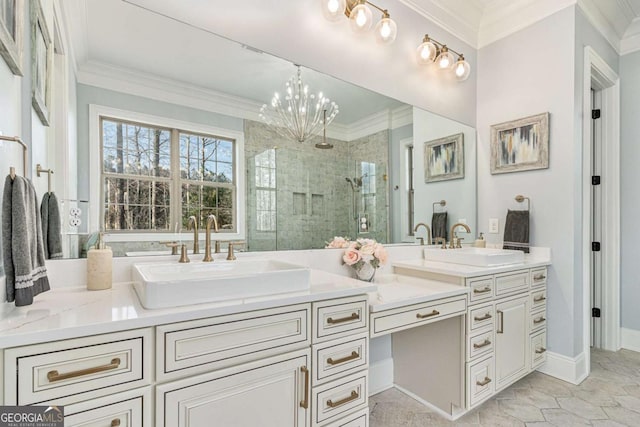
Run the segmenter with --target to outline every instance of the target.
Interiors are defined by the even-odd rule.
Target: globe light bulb
[[[356,32],[366,32],[371,28],[372,24],[372,12],[368,6],[362,2],[353,8],[349,16],[350,22],[352,29]]]
[[[389,44],[393,42],[396,38],[397,34],[397,26],[395,22],[390,18],[389,14],[385,11],[381,20],[377,23],[375,31],[376,38],[379,43],[385,44]]]
[[[458,60],[455,65],[454,70],[455,76],[458,81],[462,81],[467,80],[470,74],[471,69],[470,68],[470,64],[465,60],[463,55],[460,55]]]
[[[417,62],[421,65],[425,65],[433,62],[436,56],[437,52],[437,48],[434,43],[430,40],[428,36],[425,36],[422,43],[418,46],[417,51]]]
[[[337,21],[344,15],[346,7],[346,0],[321,0],[321,4],[324,16],[328,20],[333,21]]]
[[[439,68],[444,70],[445,69],[449,69],[453,67],[455,61],[453,56],[446,46],[443,46],[440,55],[437,57],[436,62]]]

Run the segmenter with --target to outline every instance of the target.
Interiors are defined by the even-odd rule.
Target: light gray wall
[[[87,200],[89,196],[89,183],[87,178],[89,174],[89,105],[93,104],[163,117],[237,131],[243,132],[243,123],[242,119],[154,100],[87,85],[77,84],[78,160],[78,198]]]
[[[401,229],[400,208],[400,189],[396,190],[396,186],[400,187],[401,182],[404,178],[401,175],[400,165],[403,160],[401,156],[399,147],[402,140],[413,137],[413,124],[409,124],[404,126],[391,130],[389,146],[389,195],[390,193],[389,202],[390,242],[400,242],[405,231]]]
[[[640,311],[637,306],[640,299],[640,269],[638,243],[640,239],[640,227],[638,227],[638,218],[640,218],[640,198],[638,187],[640,180],[640,104],[640,51],[620,57],[621,101],[621,231],[621,319],[622,327],[636,330],[640,330]]]
[[[530,242],[534,246],[551,247],[553,263],[548,273],[548,350],[574,357],[577,338],[574,333],[576,302],[576,284],[574,274],[574,245],[576,201],[574,195],[574,165],[576,154],[574,144],[574,44],[575,10],[571,7],[554,14],[520,31],[483,48],[478,52],[478,98],[477,111],[478,147],[478,228],[487,230],[489,218],[498,218],[500,222],[500,234],[487,234],[488,243],[501,242],[506,211],[518,207],[513,198],[519,193],[531,198]],[[544,112],[550,112],[550,169],[495,175],[490,175],[490,126],[496,124]]]

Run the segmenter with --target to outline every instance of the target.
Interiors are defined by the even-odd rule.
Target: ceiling
[[[591,22],[607,39],[612,46],[622,55],[640,49],[640,0],[399,0],[476,48],[480,48],[573,4],[577,4]]]

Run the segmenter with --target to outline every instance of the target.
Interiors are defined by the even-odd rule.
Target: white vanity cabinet
[[[528,342],[529,338],[527,324],[529,320],[528,303],[528,296],[512,299],[502,300],[496,304],[497,325],[495,331],[495,370],[496,392],[512,382],[513,378],[519,378],[529,370],[528,361]]]

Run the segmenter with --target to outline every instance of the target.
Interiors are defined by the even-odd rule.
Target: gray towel
[[[45,264],[42,231],[36,193],[32,183],[28,179],[17,176],[13,179],[8,175],[5,182],[2,207],[3,213],[2,231],[3,247],[3,259],[6,277],[6,284],[7,302],[15,301],[16,307],[33,304],[33,297],[50,289]]]
[[[508,210],[505,223],[503,249],[521,250],[525,253],[529,253],[529,210]]]
[[[447,212],[436,212],[432,214],[432,224],[431,222],[432,238],[434,239],[438,237],[444,238],[446,241],[447,237],[448,216]]]
[[[48,192],[43,195],[41,207],[42,226],[43,236],[44,251],[46,259],[57,259],[62,258],[62,245],[60,213],[57,198],[53,192]]]

